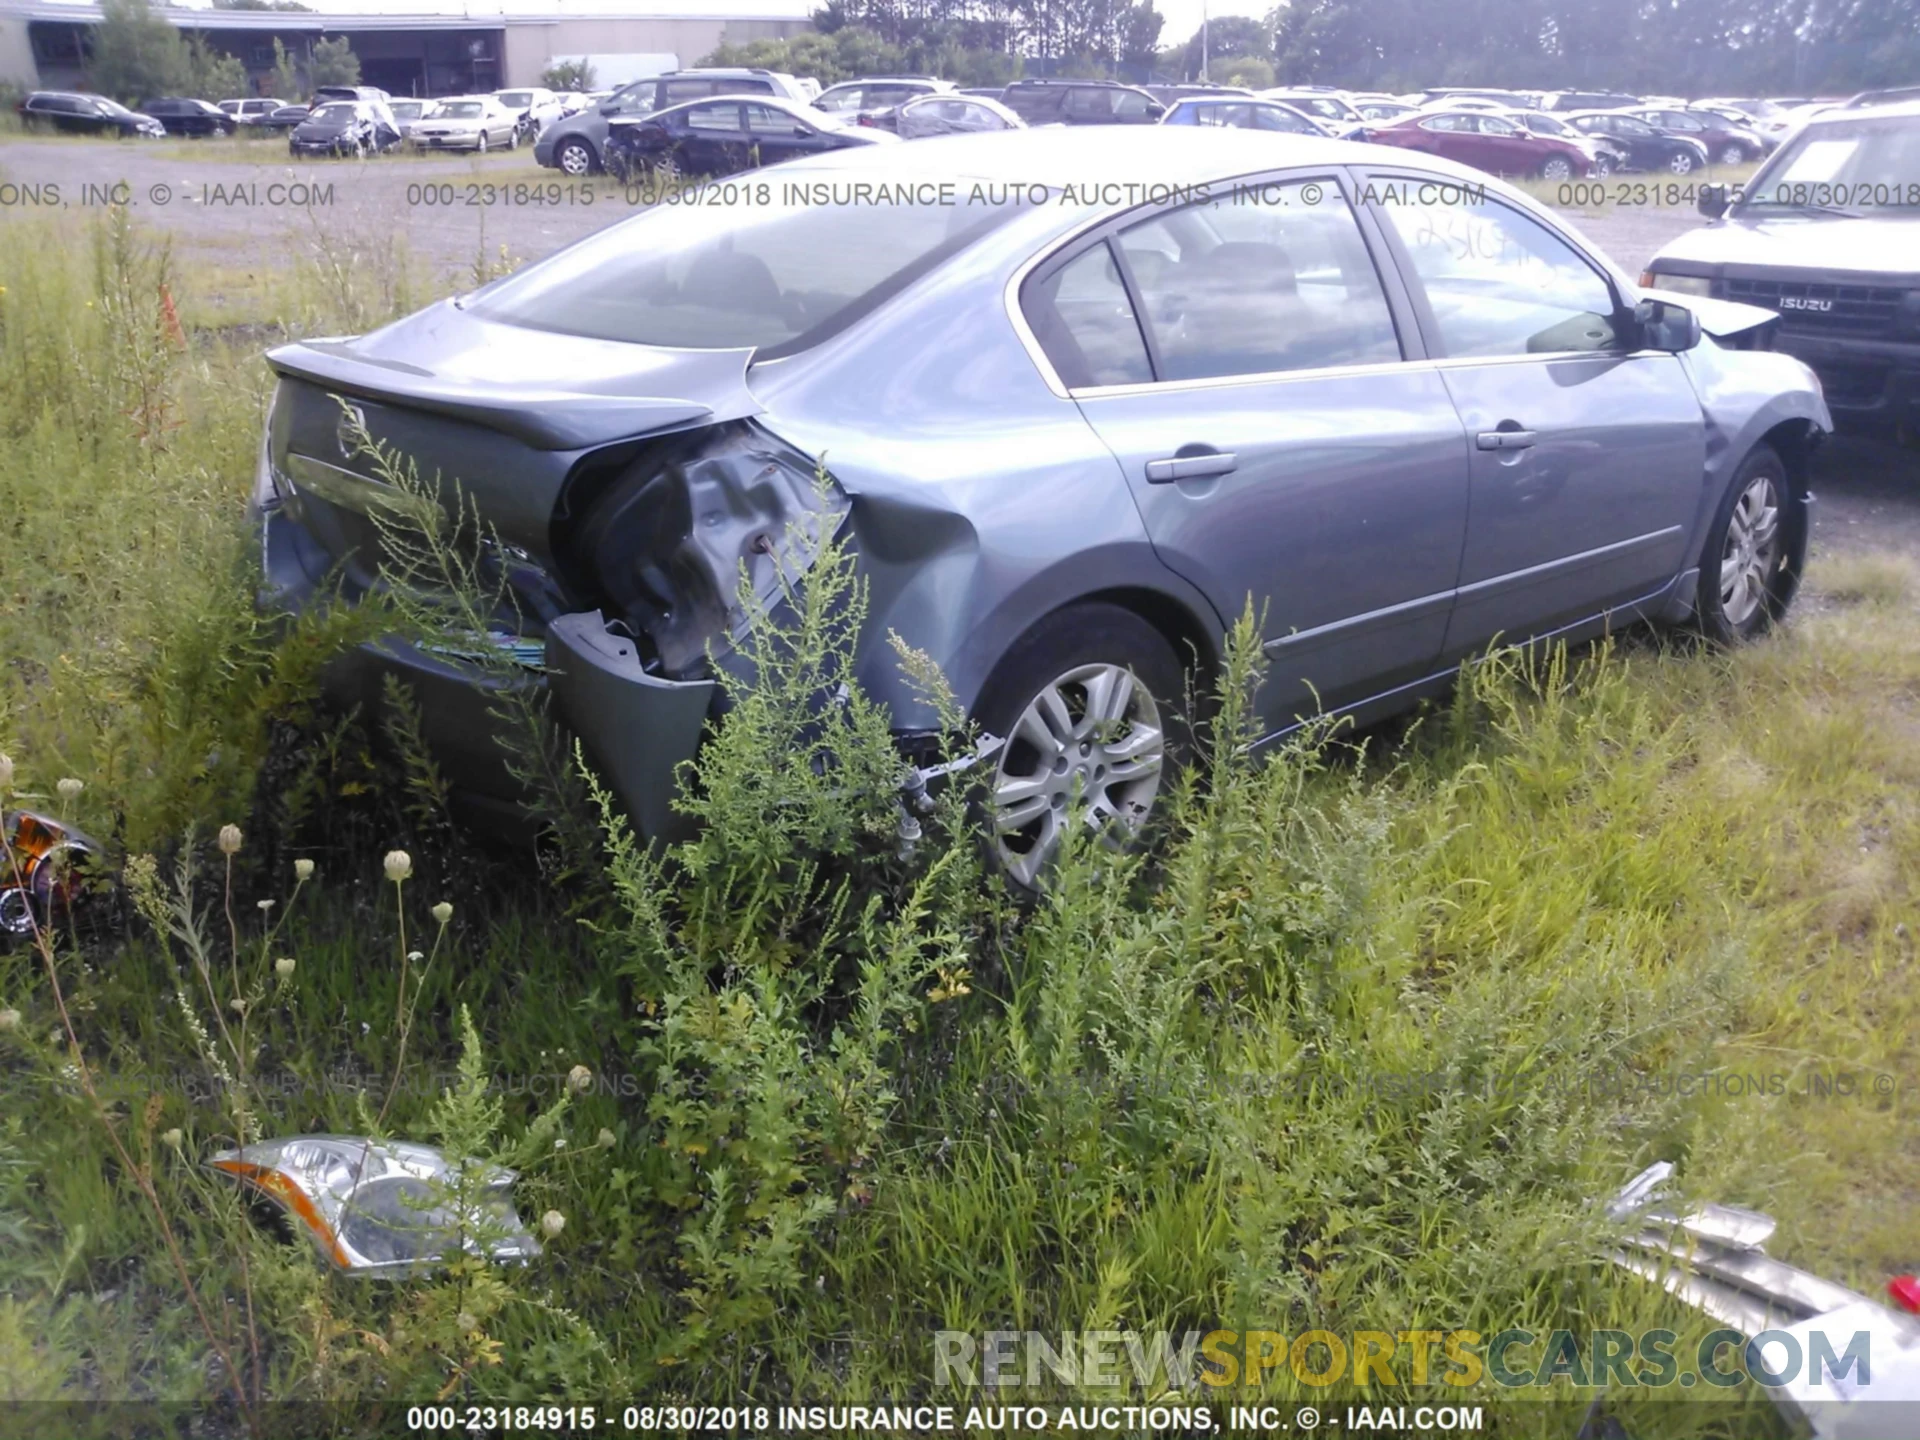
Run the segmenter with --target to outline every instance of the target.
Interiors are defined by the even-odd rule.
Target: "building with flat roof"
[[[274,39],[300,63],[316,40],[346,38],[361,62],[362,83],[402,96],[450,95],[537,84],[541,73],[556,61],[591,56],[624,79],[695,63],[720,45],[791,36],[811,29],[805,0],[664,0],[656,11],[639,4],[603,9],[569,0],[536,11],[439,13],[339,13],[154,7],[183,31],[201,35],[213,49],[238,57],[261,93],[274,65]],[[91,33],[102,17],[98,4],[0,0],[0,81],[24,88],[84,88]]]

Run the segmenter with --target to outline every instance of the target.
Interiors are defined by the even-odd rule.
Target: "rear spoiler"
[[[357,339],[317,338],[277,347],[265,356],[273,371],[351,397],[403,405],[482,425],[543,451],[581,450],[649,434],[744,417],[760,409],[744,381],[752,349],[674,350],[575,338],[487,323],[444,304]],[[397,356],[432,353],[440,369],[428,369]]]

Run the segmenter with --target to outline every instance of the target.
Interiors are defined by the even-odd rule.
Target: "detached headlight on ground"
[[[258,1191],[283,1209],[305,1231],[331,1263],[343,1272],[366,1275],[405,1275],[440,1262],[461,1251],[503,1261],[524,1261],[540,1254],[540,1245],[517,1216],[511,1194],[514,1172],[491,1166],[466,1188],[467,1204],[461,1206],[459,1177],[441,1151],[424,1145],[344,1135],[306,1135],[266,1141],[214,1156],[208,1164]]]

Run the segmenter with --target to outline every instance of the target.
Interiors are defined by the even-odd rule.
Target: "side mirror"
[[[1634,319],[1640,330],[1644,348],[1676,353],[1690,350],[1698,346],[1702,333],[1698,318],[1690,309],[1664,300],[1642,299],[1635,308]]]
[[[1520,126],[1517,131],[1519,138],[1526,140],[1530,140],[1534,138],[1534,134],[1528,127]]]
[[[1703,216],[1711,220],[1717,220],[1725,215],[1729,207],[1729,196],[1728,187],[1722,184],[1709,184],[1701,187],[1697,200],[1697,210]]]
[[[1156,103],[1151,103],[1147,106],[1146,113],[1149,119],[1160,120],[1166,113],[1166,106]]]

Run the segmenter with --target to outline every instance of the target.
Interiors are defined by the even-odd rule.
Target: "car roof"
[[[831,114],[820,110],[810,101],[782,95],[755,93],[726,93],[697,97],[655,110],[645,115],[622,115],[609,118],[609,125],[632,127],[685,111],[696,106],[730,103],[745,103],[770,106],[793,116],[827,128],[833,128],[835,121]]]
[[[1219,127],[1119,126],[1045,126],[1019,131],[942,138],[933,156],[921,145],[859,147],[786,162],[781,168],[858,169],[888,176],[925,176],[963,184],[973,181],[1058,187],[1095,180],[1156,187],[1188,187],[1278,169],[1315,165],[1411,166],[1479,186],[1491,179],[1483,172],[1432,156],[1325,137]]]
[[[1851,108],[1844,106],[1822,111],[1807,118],[1802,124],[1803,130],[1867,119],[1920,119],[1920,100],[1902,100],[1879,105],[1865,105]]]

